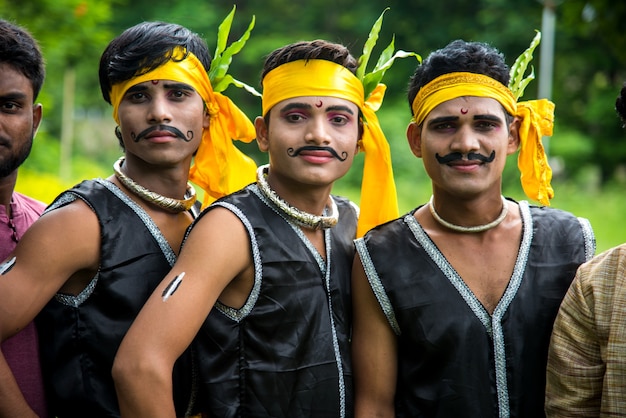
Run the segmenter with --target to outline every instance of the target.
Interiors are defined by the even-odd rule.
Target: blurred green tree
[[[357,2],[350,0],[285,1],[281,0],[111,0],[21,0],[18,8],[13,0],[0,0],[0,15],[14,20],[27,27],[40,39],[48,62],[49,75],[42,94],[46,107],[45,132],[58,139],[69,122],[63,119],[63,80],[71,77],[71,71],[75,70],[75,107],[72,112],[74,120],[74,154],[84,155],[109,166],[112,152],[118,152],[110,124],[110,109],[101,98],[96,74],[100,54],[111,37],[132,25],[145,20],[164,20],[182,24],[203,35],[212,49],[215,44],[216,26],[236,3],[237,10],[231,33],[231,37],[240,37],[254,14],[257,23],[244,50],[233,61],[231,72],[237,78],[258,88],[262,58],[276,47],[298,40],[320,38],[343,43],[358,56],[372,24],[385,7],[391,7],[385,16],[380,36],[382,48],[395,34],[395,48],[416,52],[423,56],[457,38],[491,43],[504,53],[509,64],[527,47],[536,29],[541,29],[544,2],[553,5],[556,21],[552,99],[556,104],[555,134],[550,141],[550,151],[563,162],[558,176],[573,177],[592,166],[600,170],[600,183],[609,181],[626,160],[623,132],[614,112],[614,100],[626,76],[626,2],[602,0],[479,0],[472,2],[377,0]],[[413,60],[399,60],[384,78],[388,88],[380,116],[390,125],[383,125],[392,146],[395,168],[399,175],[411,171],[415,161],[406,152],[404,130],[411,115],[404,91],[416,64]],[[252,118],[260,112],[260,100],[232,87],[226,91]],[[536,98],[538,84],[536,80],[527,88],[524,99]],[[247,144],[244,150],[263,160],[254,144]],[[542,65],[538,52],[532,62],[536,70]],[[589,144],[580,146],[585,137]]]

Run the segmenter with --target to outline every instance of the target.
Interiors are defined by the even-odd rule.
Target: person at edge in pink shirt
[[[45,208],[45,204],[15,191],[18,169],[30,154],[34,137],[42,119],[42,105],[35,102],[43,84],[45,76],[45,66],[41,51],[37,42],[26,29],[5,20],[0,20],[0,259],[4,259],[11,253],[26,230],[41,214]],[[14,416],[5,403],[7,399],[22,398],[38,416],[47,417],[39,355],[38,338],[34,323],[30,322],[26,327],[0,345],[4,357],[15,378],[11,387],[2,387],[0,391],[0,416]]]

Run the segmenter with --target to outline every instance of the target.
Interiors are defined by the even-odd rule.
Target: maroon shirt
[[[1,344],[1,349],[28,404],[41,417],[47,417],[47,412],[40,364],[38,338],[35,326],[32,321],[20,332]],[[0,204],[0,261],[5,259],[14,249],[18,241],[23,235],[27,228],[38,218],[45,208],[45,204],[14,191],[11,203],[11,220],[7,215],[5,207]]]

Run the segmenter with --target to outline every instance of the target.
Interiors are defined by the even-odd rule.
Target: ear
[[[33,135],[34,137],[40,125],[42,119],[43,109],[42,104],[38,103],[33,105]]]
[[[362,152],[366,152],[363,144],[364,128],[365,129],[364,125],[363,118],[362,116],[359,117],[358,126],[358,135],[355,155],[362,151]]]
[[[519,131],[522,120],[516,117],[513,122],[509,126],[509,131],[508,140],[507,155],[513,154],[518,150],[520,143]]]
[[[267,152],[269,148],[268,127],[264,118],[258,115],[255,119],[254,124],[256,132],[256,139],[259,150],[263,152]]]
[[[210,115],[208,110],[205,105],[203,116],[203,128],[207,130],[210,124]]]
[[[422,158],[421,143],[421,135],[422,129],[416,122],[412,122],[408,125],[406,134],[409,146],[414,155],[419,158]]]

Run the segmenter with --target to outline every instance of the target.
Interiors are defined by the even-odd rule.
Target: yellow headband
[[[519,129],[520,147],[518,159],[518,166],[520,170],[522,187],[527,196],[545,205],[550,205],[549,199],[553,198],[554,192],[550,184],[552,174],[542,142],[542,136],[551,136],[552,132],[554,116],[554,104],[547,99],[517,102],[510,89],[490,77],[480,74],[461,72],[456,72],[443,75],[435,79],[420,89],[412,104],[413,116],[414,121],[421,124],[429,113],[437,106],[446,101],[465,96],[488,97],[497,100],[509,114],[519,118],[522,122]]]
[[[214,92],[206,71],[196,56],[190,52],[181,62],[186,50],[177,46],[172,55],[172,59],[154,70],[126,81],[112,86],[111,97],[114,119],[119,124],[118,110],[124,94],[130,87],[146,81],[155,80],[170,80],[184,83],[192,86],[204,101],[211,118],[209,128],[204,130],[201,142],[190,171],[189,179],[205,190],[204,206],[225,195],[240,189],[255,180],[256,172],[256,163],[235,147],[231,140],[251,142],[256,136],[253,124],[245,114],[227,97],[219,93]]]
[[[269,72],[263,79],[263,92],[262,107],[264,116],[275,105],[281,101],[295,97],[312,96],[330,96],[344,99],[356,104],[364,115],[364,130],[362,140],[362,148],[365,152],[361,193],[359,221],[357,231],[358,238],[375,226],[398,217],[398,210],[396,190],[392,169],[390,149],[375,113],[381,106],[386,88],[384,84],[379,84],[365,101],[363,84],[353,73],[343,66],[327,60],[298,60],[281,65]]]
[[[263,80],[263,88],[262,107],[263,117],[275,105],[281,101],[295,97],[312,96],[330,96],[348,100],[362,108],[364,103],[364,97],[363,85],[353,73],[344,66],[325,60],[298,60],[281,65],[266,74]]]

